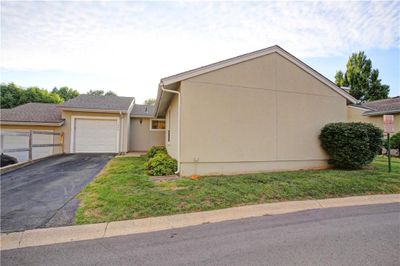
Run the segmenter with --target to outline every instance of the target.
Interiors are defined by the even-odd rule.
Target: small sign
[[[385,115],[383,116],[384,124],[384,133],[393,133],[395,132],[394,123],[394,116],[392,115]]]

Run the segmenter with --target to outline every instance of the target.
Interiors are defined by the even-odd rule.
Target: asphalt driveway
[[[78,193],[94,178],[114,155],[110,154],[69,154],[52,157],[3,175],[1,177],[1,232],[10,232],[45,227],[58,226],[72,224],[74,219],[75,213],[79,203],[75,196]]]

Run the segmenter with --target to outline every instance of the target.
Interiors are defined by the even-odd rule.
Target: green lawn
[[[147,217],[216,209],[242,205],[279,201],[307,199],[315,199],[356,195],[394,193],[400,193],[400,159],[393,159],[392,174],[387,172],[386,158],[379,157],[373,163],[364,170],[351,171],[339,170],[318,170],[283,172],[251,174],[232,176],[204,177],[198,180],[194,180],[183,178],[173,181],[166,181],[157,183],[150,181],[149,177],[145,175],[143,165],[146,158],[124,157],[117,157],[110,161],[106,167],[78,196],[80,204],[76,217],[76,224],[94,223]]]

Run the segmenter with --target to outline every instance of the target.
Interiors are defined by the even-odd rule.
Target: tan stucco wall
[[[364,116],[362,115],[366,110],[350,106],[348,106],[347,109],[347,118],[349,122],[360,122],[371,123],[375,125],[383,130],[384,129],[383,124],[383,115],[379,116]],[[398,114],[394,114],[395,127],[395,131],[398,132],[400,131],[400,113]]]
[[[347,121],[346,100],[330,88],[284,58],[277,54],[272,54],[245,62],[192,78],[181,82],[182,103],[181,136],[181,174],[185,176],[193,174],[226,174],[277,170],[326,167],[327,156],[320,146],[318,137],[322,127],[329,122]],[[170,155],[176,156],[176,140],[167,146]],[[172,119],[176,119],[176,96],[170,107],[173,112]]]
[[[129,151],[147,151],[150,147],[155,145],[158,146],[165,146],[165,131],[154,131],[150,130],[150,118],[131,118],[130,124],[129,143]]]
[[[166,113],[166,123],[165,140],[165,144],[168,152],[172,157],[177,158],[178,134],[178,96],[174,96],[168,109]],[[168,128],[170,131],[170,140],[168,143]]]
[[[122,118],[119,114],[107,113],[85,112],[66,111],[62,111],[62,118],[65,119],[64,130],[65,134],[64,143],[65,143],[64,148],[65,153],[70,153],[71,133],[71,116],[80,116],[103,117],[120,117],[121,119],[120,121],[122,125],[122,130],[120,130],[120,142],[121,148],[120,152],[128,152],[128,141],[130,117],[126,114],[122,114]]]

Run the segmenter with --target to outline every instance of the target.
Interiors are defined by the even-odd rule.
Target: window
[[[152,119],[150,123],[150,130],[155,131],[161,131],[165,130],[165,120],[163,119]]]

